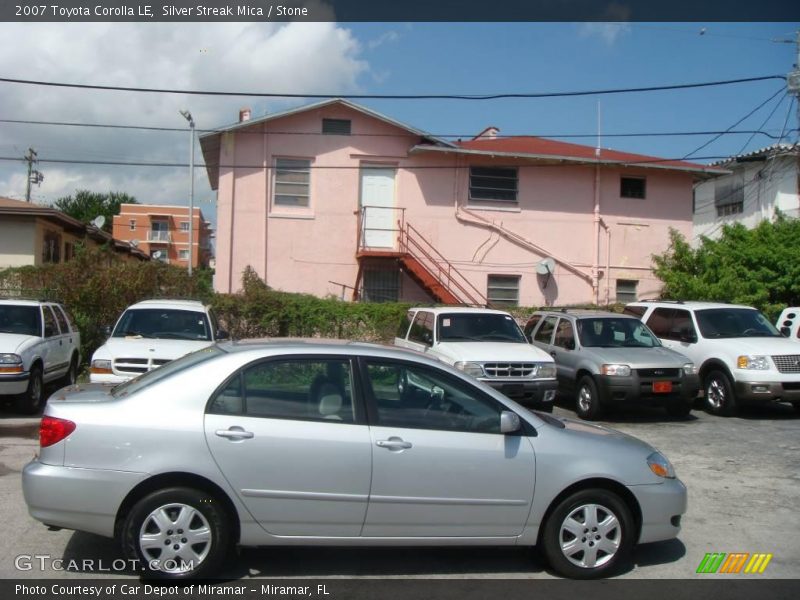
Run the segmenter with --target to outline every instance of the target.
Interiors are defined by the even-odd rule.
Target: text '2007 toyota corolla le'
[[[617,571],[635,544],[675,538],[686,506],[686,490],[666,458],[645,442],[609,429],[531,412],[463,373],[412,352],[365,344],[286,341],[221,343],[193,353],[112,389],[98,384],[72,387],[51,397],[41,422],[41,452],[23,471],[23,490],[31,515],[45,524],[118,538],[128,558],[166,578],[206,577],[218,570],[234,545],[540,545],[555,572],[574,578],[600,577]]]

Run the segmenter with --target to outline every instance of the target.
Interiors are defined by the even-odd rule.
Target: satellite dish
[[[538,262],[536,266],[536,270],[537,274],[549,276],[554,272],[555,266],[555,259],[548,257]]]
[[[102,229],[106,221],[106,217],[102,215],[98,215],[92,222],[93,225],[98,229]]]
[[[159,259],[161,258],[162,254],[163,253],[159,250],[157,251],[156,251],[152,254],[152,258]]]

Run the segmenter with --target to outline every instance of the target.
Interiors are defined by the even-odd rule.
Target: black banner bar
[[[568,22],[583,21],[618,22],[623,21],[656,22],[785,22],[800,21],[800,2],[789,0],[461,0],[41,0],[1,0],[0,5],[0,20],[23,22],[221,22],[232,21],[271,22],[303,21],[370,22]]]

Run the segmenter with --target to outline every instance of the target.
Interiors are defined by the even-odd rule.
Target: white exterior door
[[[397,235],[397,215],[395,209],[395,168],[372,167],[366,166],[361,168],[361,193],[360,204],[365,210],[363,226],[364,246],[370,248],[395,248]]]

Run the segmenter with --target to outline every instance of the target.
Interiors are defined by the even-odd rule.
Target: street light
[[[189,242],[188,265],[188,273],[191,277],[193,270],[193,232],[194,184],[194,177],[193,173],[194,167],[194,132],[195,124],[191,114],[188,110],[179,110],[180,114],[188,121],[190,129],[190,164],[189,168],[190,174],[190,187],[189,210]]]

